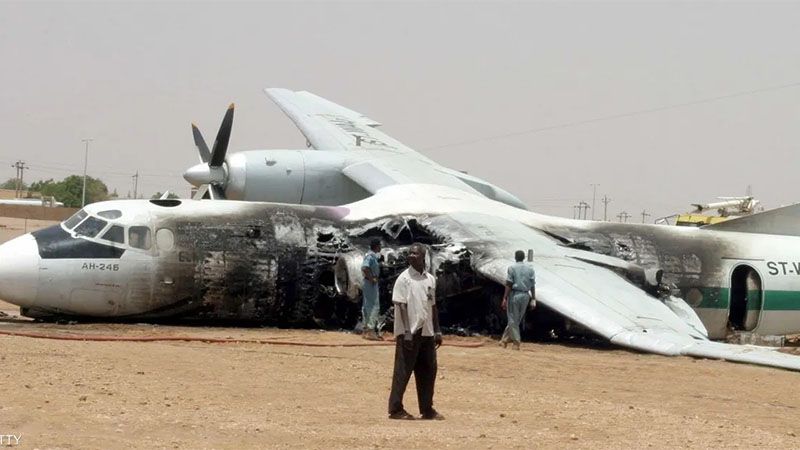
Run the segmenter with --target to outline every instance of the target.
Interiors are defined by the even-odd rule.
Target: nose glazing
[[[39,257],[38,248],[35,238],[31,234],[26,234],[0,245],[0,299],[22,307],[29,307],[34,305],[38,288]]]

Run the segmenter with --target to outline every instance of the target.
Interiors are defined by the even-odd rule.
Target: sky
[[[594,203],[595,218],[603,218],[603,196],[610,198],[606,215],[613,220],[625,210],[634,222],[688,210],[691,203],[712,201],[718,196],[743,195],[748,187],[769,208],[800,201],[793,185],[800,162],[800,4],[756,2],[463,2],[119,3],[0,3],[0,170],[2,180],[15,177],[14,161],[27,162],[26,182],[83,173],[84,138],[89,138],[88,174],[102,179],[123,197],[133,190],[133,174],[140,172],[139,192],[147,195],[166,190],[188,195],[182,172],[199,161],[189,126],[195,121],[211,143],[229,102],[237,105],[229,151],[304,147],[305,139],[263,92],[266,86],[308,90],[382,122],[384,132],[446,166],[465,171],[507,188],[537,212],[572,217],[577,202]]]

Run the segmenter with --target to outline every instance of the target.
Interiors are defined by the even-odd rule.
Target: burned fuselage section
[[[421,241],[429,246],[429,269],[437,276],[437,296],[442,325],[482,331],[500,331],[505,321],[499,305],[502,292],[501,279],[490,280],[474,272],[488,258],[506,258],[493,250],[500,247],[552,251],[614,270],[654,296],[665,286],[696,309],[712,336],[724,335],[731,299],[751,295],[755,271],[765,271],[753,261],[753,245],[700,230],[552,220],[539,223],[510,222],[487,214],[464,214],[380,216],[361,221],[347,220],[348,208],[241,202],[191,202],[154,200],[149,202],[108,202],[92,205],[60,225],[17,240],[15,253],[30,253],[30,269],[13,286],[28,286],[3,295],[23,308],[23,314],[36,317],[72,317],[121,320],[188,320],[246,322],[286,326],[353,327],[360,318],[361,261],[372,237],[382,240],[381,309],[391,321],[391,291],[396,277],[407,267],[406,256],[410,244]],[[729,293],[729,274],[742,279],[739,291]],[[753,317],[746,308],[739,323],[750,326]],[[664,274],[653,282],[650,273]]]
[[[487,329],[485,318],[487,311],[484,290],[496,287],[472,272],[469,250],[431,234],[413,218],[387,217],[368,222],[346,223],[340,219],[348,212],[342,208],[226,202],[227,211],[197,211],[206,205],[202,202],[183,212],[179,201],[172,204],[155,201],[146,204],[147,210],[101,219],[108,211],[82,211],[76,218],[34,235],[39,249],[39,273],[48,278],[35,303],[25,306],[24,314],[40,318],[94,318],[104,320],[197,320],[205,322],[249,323],[304,327],[354,327],[360,318],[361,261],[371,239],[378,236],[383,242],[381,281],[381,305],[387,321],[391,321],[391,291],[397,275],[408,266],[405,255],[413,242],[429,244],[429,265],[439,278],[438,295],[443,323]],[[80,233],[90,221],[95,229],[93,233]],[[146,232],[146,244],[133,233]],[[489,322],[498,327],[500,321],[496,317]],[[107,238],[113,228],[116,239]]]
[[[660,287],[669,289],[669,293],[686,301],[700,316],[712,337],[721,338],[727,334],[729,301],[729,276],[734,267],[753,264],[748,245],[732,239],[723,239],[718,235],[691,228],[619,224],[604,222],[594,222],[588,225],[579,223],[575,226],[558,224],[542,227],[543,230],[566,246],[616,258],[639,267],[644,271],[659,271],[663,274]],[[628,273],[624,275],[648,292],[654,293],[655,288],[645,280],[640,280]]]
[[[180,299],[169,307],[150,313],[154,317],[254,322],[281,326],[354,327],[360,318],[361,261],[372,238],[378,237],[384,242],[381,263],[381,312],[386,322],[392,321],[391,295],[394,281],[408,265],[406,257],[411,244],[418,241],[429,245],[429,265],[437,276],[437,289],[443,324],[487,328],[487,324],[500,325],[498,318],[484,320],[491,311],[487,306],[484,290],[491,289],[493,284],[477,276],[471,269],[468,251],[462,247],[446,243],[430,234],[414,220],[391,218],[346,226],[325,218],[298,214],[295,209],[275,210],[265,217],[216,223],[181,221],[162,225],[174,228],[176,237],[175,254],[167,259],[160,258],[161,272],[173,274],[172,284],[157,283],[155,303],[164,304],[169,299]]]

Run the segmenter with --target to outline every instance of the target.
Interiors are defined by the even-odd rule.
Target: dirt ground
[[[501,349],[490,339],[446,337],[446,342],[484,344],[481,348],[441,347],[435,402],[446,421],[392,421],[385,416],[393,356],[393,346],[336,347],[341,344],[370,344],[356,336],[345,332],[96,324],[58,325],[7,319],[0,321],[0,332],[21,331],[88,336],[194,336],[208,338],[274,339],[289,342],[334,345],[322,347],[246,343],[62,341],[0,335],[0,434],[22,435],[19,448],[517,448],[546,447],[597,448],[691,447],[800,448],[800,396],[796,395],[799,373],[718,361],[662,357],[609,348],[586,348],[555,344],[524,343],[521,352]],[[417,413],[413,382],[406,398],[407,410]],[[14,315],[14,307],[0,303],[0,310]]]

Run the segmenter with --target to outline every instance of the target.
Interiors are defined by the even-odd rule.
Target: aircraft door
[[[761,277],[756,270],[747,265],[739,265],[734,270],[731,276],[731,283],[729,309],[729,323],[732,329],[736,330],[751,331],[757,327],[763,303],[763,289]]]
[[[157,304],[173,312],[185,306],[184,303],[193,300],[196,293],[194,289],[194,255],[184,242],[180,242],[180,230],[177,237],[174,229],[166,227],[156,227],[154,239],[158,257],[158,266],[156,270],[154,282],[154,297]]]

